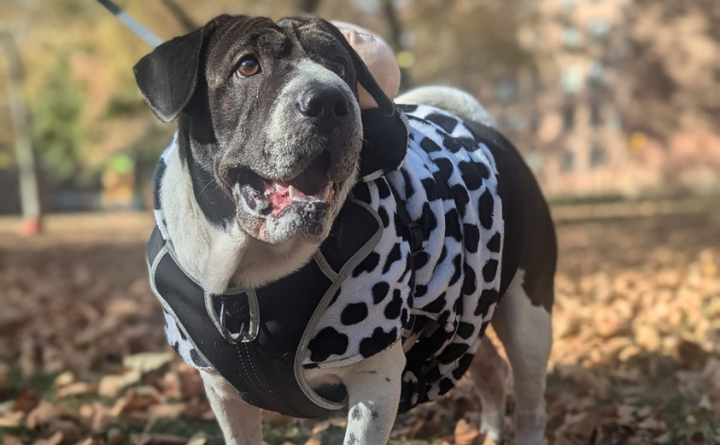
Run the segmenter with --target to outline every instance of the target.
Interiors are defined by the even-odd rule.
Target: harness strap
[[[390,189],[396,202],[397,211],[401,221],[405,227],[405,235],[410,245],[410,252],[408,258],[408,267],[411,274],[409,282],[411,298],[414,294],[415,288],[415,259],[422,250],[425,238],[422,229],[419,224],[411,218],[404,201],[401,198],[395,187],[388,183]]]
[[[344,391],[334,397],[328,392],[325,397],[311,389],[305,380],[303,363],[308,344],[314,334],[318,323],[344,279],[373,251],[382,235],[382,223],[378,215],[366,204],[349,198],[332,227],[331,234],[321,247],[315,258],[298,271],[261,288],[249,290],[231,289],[220,295],[209,294],[182,269],[175,257],[171,243],[166,242],[156,226],[147,247],[146,253],[152,288],[167,313],[174,318],[181,332],[192,345],[195,352],[233,385],[244,400],[257,407],[295,417],[325,417],[344,406]]]

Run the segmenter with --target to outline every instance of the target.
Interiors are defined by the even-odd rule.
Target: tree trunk
[[[8,86],[8,94],[15,139],[15,145],[19,174],[19,185],[23,223],[21,229],[24,234],[29,235],[38,233],[40,229],[41,209],[35,159],[33,150],[28,116],[23,95],[24,74],[19,53],[10,34],[2,34],[0,39],[6,58]]]
[[[178,22],[179,22],[186,32],[190,32],[194,31],[200,27],[185,11],[175,0],[160,0],[163,4],[172,14]]]
[[[314,14],[317,10],[319,6],[321,0],[299,0],[298,4],[298,8],[301,12],[309,14]]]
[[[405,50],[401,40],[402,32],[402,27],[392,0],[383,0],[383,12],[388,25],[388,37],[389,43],[395,52],[397,54]],[[410,88],[412,83],[409,71],[407,68],[400,68],[401,74],[400,92]]]

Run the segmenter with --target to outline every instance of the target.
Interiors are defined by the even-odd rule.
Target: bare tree
[[[185,30],[187,32],[191,32],[200,27],[186,12],[175,0],[161,0],[164,6],[166,7]]]
[[[383,0],[383,11],[388,27],[388,37],[389,43],[395,52],[397,54],[406,49],[402,43],[402,27],[392,0]],[[401,68],[401,79],[400,90],[405,90],[410,88],[412,82],[409,71],[405,68]]]
[[[24,75],[20,56],[11,34],[3,32],[0,36],[0,41],[6,57],[8,93],[15,139],[15,144],[19,175],[21,204],[23,223],[22,230],[24,234],[34,234],[40,231],[41,208],[35,159],[32,144],[29,121],[23,93]]]
[[[320,4],[321,0],[298,0],[298,7],[299,11],[304,12],[302,13],[312,14],[316,12]]]

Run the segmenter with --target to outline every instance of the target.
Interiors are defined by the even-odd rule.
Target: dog
[[[156,223],[147,252],[152,287],[164,307],[168,341],[187,362],[200,369],[207,396],[228,444],[261,444],[261,408],[312,418],[347,408],[346,445],[387,443],[397,412],[445,394],[468,369],[482,400],[481,430],[497,442],[503,441],[505,363],[482,333],[491,322],[505,348],[512,368],[515,391],[515,442],[530,445],[543,442],[546,419],[544,397],[546,370],[552,342],[551,315],[556,254],[555,234],[548,207],[533,176],[513,146],[493,128],[491,118],[469,94],[450,88],[414,90],[390,102],[360,59],[336,28],[320,18],[296,17],[278,20],[223,15],[196,31],[162,44],[134,66],[136,81],[145,101],[162,122],[179,121],[175,140],[162,156],[155,179]],[[379,105],[375,113],[365,115],[357,105],[359,83]]]

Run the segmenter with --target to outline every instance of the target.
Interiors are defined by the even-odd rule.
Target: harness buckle
[[[413,258],[417,256],[422,250],[422,246],[424,242],[424,235],[421,227],[415,220],[406,225],[408,230],[409,235],[409,239],[411,250],[410,254]]]

